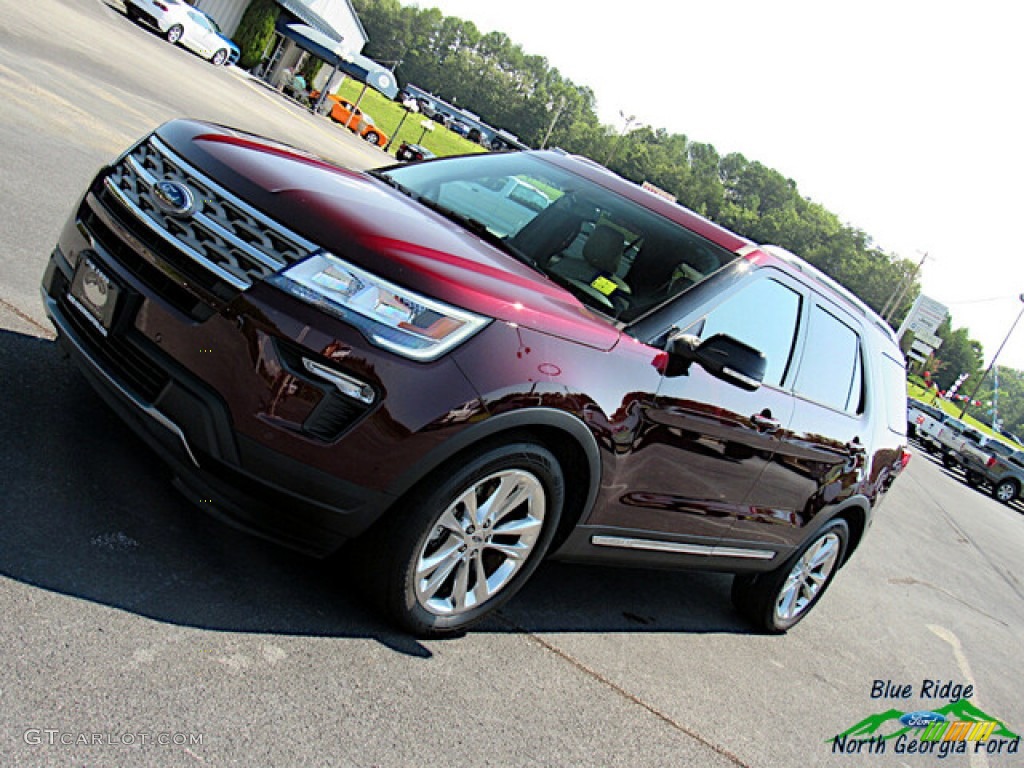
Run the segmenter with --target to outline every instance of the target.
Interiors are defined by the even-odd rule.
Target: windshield
[[[1014,452],[1013,448],[997,440],[991,439],[986,442],[984,447],[992,453],[1002,456],[1008,456]]]
[[[630,322],[735,260],[736,255],[679,225],[603,187],[527,153],[480,155],[398,167],[377,174],[398,188],[475,231],[485,229],[492,241],[573,292],[582,302],[622,322]]]

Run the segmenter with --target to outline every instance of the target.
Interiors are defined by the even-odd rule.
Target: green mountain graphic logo
[[[837,735],[838,738],[845,737],[864,738],[879,736],[884,740],[892,739],[904,734],[912,734],[920,729],[902,725],[899,718],[908,713],[894,709],[890,709],[869,716]],[[998,737],[1009,739],[1018,739],[1019,735],[1013,732],[1000,720],[987,714],[965,699],[960,699],[944,706],[929,710],[945,716],[947,720],[959,720],[976,722],[983,721],[995,721],[1000,725],[989,738]],[[827,743],[833,739],[826,739]]]

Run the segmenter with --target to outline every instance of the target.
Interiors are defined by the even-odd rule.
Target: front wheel
[[[228,57],[228,53],[225,49],[221,49],[216,52],[211,59],[211,63],[215,66],[222,66],[225,62]]]
[[[387,614],[395,623],[419,637],[439,637],[457,634],[498,608],[518,591],[541,561],[557,529],[564,498],[564,478],[557,459],[546,449],[530,442],[490,448],[429,481],[411,497],[411,505],[395,514],[370,535],[367,550],[376,562],[373,589]]]
[[[381,138],[379,134],[375,132],[368,132],[364,137],[367,142],[375,146],[380,144]]]
[[[165,34],[166,40],[175,45],[182,37],[184,30],[180,24],[176,24],[169,28]]]
[[[836,519],[826,525],[777,570],[761,574],[739,574],[734,577],[732,588],[732,600],[740,614],[760,630],[773,634],[784,633],[804,618],[819,600],[831,583],[845,554],[849,539],[849,527],[843,519]]]
[[[1014,500],[1019,495],[1019,488],[1016,482],[1011,479],[1004,479],[993,484],[992,493],[994,498],[1004,504],[1008,504]]]

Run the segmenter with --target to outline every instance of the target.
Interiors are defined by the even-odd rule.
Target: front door
[[[665,376],[654,399],[645,408],[643,430],[631,456],[630,490],[591,522],[642,529],[711,546],[740,518],[748,516],[747,500],[793,418],[794,400],[786,387],[803,300],[802,294],[781,275],[776,280],[771,270],[766,270],[714,305],[680,321],[679,327],[703,340],[723,332],[763,352],[767,362],[765,381],[757,391],[747,391],[714,377],[694,362],[683,375]]]

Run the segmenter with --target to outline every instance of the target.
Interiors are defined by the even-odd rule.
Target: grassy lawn
[[[394,155],[402,141],[419,144],[439,156],[462,154],[486,151],[483,147],[466,139],[419,114],[409,113],[397,137],[394,133],[406,111],[401,105],[387,98],[372,88],[368,88],[360,104],[360,109],[372,117],[377,126],[393,140],[388,153]],[[354,104],[364,86],[351,78],[347,78],[335,92],[341,97]],[[422,124],[425,120],[433,126],[433,130],[425,133]]]

